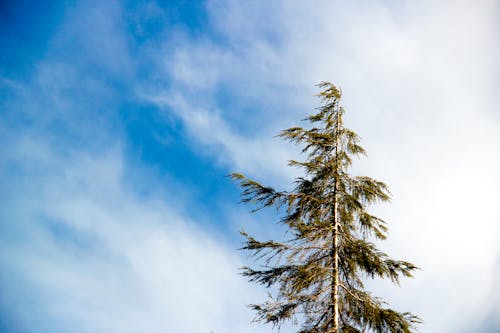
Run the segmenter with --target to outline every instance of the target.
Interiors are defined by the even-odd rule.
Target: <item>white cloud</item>
[[[12,317],[25,322],[29,331],[35,331],[32,323],[43,318],[41,330],[66,331],[78,327],[78,332],[162,332],[166,330],[178,332],[247,332],[259,330],[249,324],[251,315],[244,305],[259,293],[236,274],[241,261],[221,237],[209,234],[169,205],[153,195],[147,198],[137,197],[124,182],[123,165],[120,150],[113,149],[104,154],[78,153],[69,158],[58,156],[43,142],[24,138],[9,148],[9,163],[15,163],[22,173],[5,182],[9,199],[2,203],[2,229],[8,231],[16,230],[16,237],[2,236],[0,244],[0,260],[3,272],[10,278],[3,281],[1,289],[13,291],[28,290],[28,295],[16,292],[2,300],[11,304],[9,311]],[[35,171],[30,165],[38,165]]]
[[[261,176],[282,178],[284,175],[293,176],[297,173],[289,169],[284,170],[280,167],[283,162],[292,158],[292,154],[284,148],[284,145],[270,140],[275,135],[267,132],[263,134],[256,131],[256,135],[245,137],[236,132],[217,110],[206,109],[202,106],[191,105],[185,97],[175,92],[170,91],[156,96],[143,96],[161,108],[168,108],[187,125],[188,134],[195,139],[195,145],[201,145],[201,150],[206,149],[203,153],[216,157],[220,163],[226,166],[230,165],[239,170],[248,171]]]
[[[141,95],[182,120],[193,143],[225,165],[279,185],[296,173],[284,168],[285,160],[297,153],[271,137],[312,111],[314,83],[329,79],[343,86],[350,126],[362,135],[371,157],[358,165],[356,170],[388,181],[395,195],[392,206],[376,208],[391,223],[391,239],[383,246],[396,256],[410,259],[423,268],[414,281],[405,282],[402,289],[389,289],[384,283],[378,291],[388,296],[396,307],[422,315],[426,321],[422,332],[448,332],[475,331],[475,324],[489,314],[498,316],[498,298],[491,298],[498,269],[500,178],[498,96],[498,3],[494,1],[390,2],[331,1],[313,4],[287,1],[269,3],[214,1],[208,4],[212,32],[200,36],[184,35],[165,41],[157,77],[165,76],[169,90],[140,89]],[[122,8],[116,5],[104,5],[89,12],[100,29],[98,35],[85,33],[93,28],[83,19],[86,5],[69,11],[79,19],[69,21],[52,42],[54,49],[63,48],[79,35],[78,48],[96,51],[76,64],[50,53],[39,67],[31,86],[2,79],[3,84],[20,93],[10,110],[21,110],[34,125],[18,131],[2,123],[2,184],[0,248],[2,307],[28,328],[43,325],[46,331],[65,332],[77,326],[81,331],[132,332],[254,331],[245,304],[259,297],[257,290],[235,275],[240,261],[221,239],[202,230],[179,210],[178,188],[170,188],[170,201],[163,203],[159,196],[139,197],[124,181],[124,162],[119,147],[96,110],[114,109],[112,89],[87,71],[104,69],[121,80],[131,78],[134,68],[123,31]],[[66,131],[88,139],[101,148],[93,153],[72,143],[58,141],[50,126],[63,118]]]
[[[247,284],[237,273],[242,260],[224,238],[201,228],[199,221],[191,221],[184,213],[188,209],[182,206],[183,191],[174,184],[165,189],[155,180],[150,182],[146,197],[138,194],[128,180],[126,159],[121,148],[122,136],[113,123],[121,97],[108,81],[118,78],[128,85],[132,68],[127,52],[119,5],[97,5],[85,3],[68,10],[66,19],[54,38],[46,59],[40,61],[31,77],[21,83],[2,79],[2,85],[9,89],[3,104],[6,116],[0,120],[2,151],[0,162],[0,177],[2,185],[0,207],[0,325],[9,324],[8,329],[26,332],[205,332],[260,331],[259,327],[249,325],[252,314],[244,305],[253,301],[262,292]],[[88,35],[90,22],[97,25]],[[73,42],[81,49],[75,55]],[[71,54],[75,58],[67,59],[64,52]]]
[[[496,94],[499,84],[498,1],[451,1],[410,3],[337,1],[320,3],[288,2],[265,4],[212,1],[208,6],[214,33],[176,41],[176,48],[166,51],[167,75],[172,79],[169,90],[157,92],[156,102],[184,121],[190,135],[198,141],[213,147],[212,154],[229,165],[252,175],[282,184],[291,171],[280,167],[293,152],[275,144],[270,134],[293,124],[313,110],[312,85],[322,80],[332,80],[343,87],[348,112],[348,124],[362,135],[370,157],[358,165],[356,170],[388,181],[395,195],[393,206],[376,208],[391,224],[391,239],[383,246],[396,256],[410,259],[423,268],[414,281],[405,283],[403,290],[382,290],[398,307],[420,314],[426,321],[422,329],[426,332],[459,332],[463,327],[476,328],[473,323],[500,306],[492,303],[490,298],[498,265],[499,211],[498,207],[500,178],[496,172],[500,167],[498,149],[500,122],[497,111],[500,104]],[[237,103],[230,100],[227,105],[217,99],[217,94],[225,88]],[[248,118],[248,125],[235,121]]]

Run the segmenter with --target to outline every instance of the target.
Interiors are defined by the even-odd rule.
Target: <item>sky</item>
[[[58,0],[47,2],[20,0],[0,3],[0,333],[168,332],[183,333],[269,332],[271,328],[251,322],[253,315],[245,305],[265,300],[266,291],[240,277],[238,268],[252,260],[240,250],[242,229],[263,239],[281,237],[283,230],[274,223],[277,217],[273,210],[252,215],[239,202],[239,190],[226,176],[235,170],[277,188],[287,189],[299,171],[287,167],[287,160],[298,157],[298,150],[275,137],[281,129],[296,126],[318,106],[316,83],[329,80],[342,88],[347,126],[358,132],[369,157],[356,161],[352,172],[386,181],[393,195],[392,204],[373,207],[373,211],[390,223],[389,239],[378,245],[392,256],[410,261],[422,269],[398,287],[383,281],[370,283],[369,287],[398,310],[414,312],[425,320],[418,331],[426,333],[500,332],[500,173],[500,2],[493,0],[351,1],[136,1]],[[293,332],[293,327],[284,327],[281,332]]]

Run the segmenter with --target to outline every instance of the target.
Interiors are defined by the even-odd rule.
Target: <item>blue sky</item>
[[[251,323],[252,314],[244,305],[262,300],[266,292],[238,277],[238,268],[249,259],[237,250],[241,239],[237,232],[243,228],[262,238],[279,237],[280,229],[273,225],[273,211],[252,216],[238,202],[238,190],[225,175],[236,170],[275,186],[285,187],[298,172],[285,166],[298,152],[274,137],[280,130],[297,124],[317,106],[315,83],[327,79],[343,87],[348,125],[361,135],[370,158],[358,161],[353,172],[386,180],[394,196],[392,204],[373,208],[390,223],[391,233],[382,248],[423,268],[415,277],[398,288],[383,282],[369,285],[398,309],[415,312],[426,320],[420,332],[498,332],[500,328],[500,290],[496,282],[500,269],[500,177],[499,50],[499,10],[497,1],[325,1],[312,4],[299,1],[52,1],[48,3],[19,1],[0,4],[0,304],[0,331],[8,333],[55,332],[267,332],[269,328]]]

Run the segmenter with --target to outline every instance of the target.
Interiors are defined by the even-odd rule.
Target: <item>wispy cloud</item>
[[[173,184],[150,183],[146,195],[130,182],[130,158],[126,157],[127,136],[125,123],[120,116],[120,108],[135,98],[120,95],[141,80],[135,77],[136,66],[128,55],[127,32],[123,26],[124,9],[116,3],[107,4],[82,2],[68,8],[65,19],[52,41],[46,58],[39,61],[34,72],[24,80],[2,79],[2,117],[0,121],[2,152],[0,167],[1,192],[0,217],[0,329],[17,332],[165,332],[211,332],[253,331],[257,328],[250,326],[251,315],[244,306],[261,293],[250,286],[236,273],[242,262],[223,235],[217,236],[186,215],[182,200],[184,189]],[[148,166],[140,165],[133,170],[142,169],[147,174]]]
[[[48,331],[113,332],[218,332],[264,330],[249,324],[251,314],[243,305],[261,298],[259,292],[235,274],[242,260],[226,242],[224,231],[210,232],[186,212],[205,209],[202,202],[181,199],[187,196],[179,183],[148,180],[146,195],[131,184],[132,170],[150,170],[139,158],[130,161],[132,136],[127,130],[127,107],[151,104],[159,109],[166,122],[179,121],[190,150],[226,170],[241,171],[281,187],[297,173],[286,168],[286,160],[298,153],[274,137],[283,128],[294,125],[316,105],[314,84],[322,80],[331,80],[343,87],[349,126],[360,133],[370,156],[356,165],[356,171],[388,181],[394,194],[393,205],[375,208],[391,225],[391,238],[383,247],[397,257],[410,259],[424,269],[399,290],[383,284],[373,286],[399,308],[424,316],[424,332],[476,331],[481,320],[485,331],[497,328],[500,316],[495,278],[500,268],[498,258],[500,176],[498,96],[498,2],[486,1],[399,2],[324,1],[320,3],[207,1],[205,28],[188,31],[189,27],[172,23],[168,11],[155,3],[134,5],[86,1],[71,3],[45,54],[27,80],[1,79],[2,96],[0,190],[0,324],[22,332]],[[220,215],[236,226],[249,217],[226,207]],[[277,230],[262,228],[256,233],[273,233]]]
[[[226,332],[235,331],[250,332],[250,315],[244,308],[244,304],[254,297],[255,292],[235,273],[241,262],[223,241],[201,229],[159,198],[141,199],[123,184],[123,163],[119,150],[113,149],[105,154],[94,155],[77,152],[76,156],[69,158],[58,156],[45,143],[23,140],[9,150],[11,163],[17,161],[17,168],[33,172],[23,172],[12,180],[3,182],[8,189],[9,199],[2,202],[2,230],[0,258],[3,273],[2,290],[2,303],[10,305],[4,314],[24,323],[28,331],[34,331],[34,324],[42,331],[64,332],[76,325],[79,332],[135,332],[139,331],[156,332],[171,330],[178,332],[208,331]]]
[[[392,223],[391,239],[385,246],[398,256],[409,257],[424,269],[415,281],[407,283],[402,290],[382,289],[398,306],[418,312],[426,319],[425,332],[459,332],[463,328],[474,329],[472,318],[483,320],[485,313],[492,313],[499,304],[490,304],[495,273],[498,268],[499,209],[495,203],[500,197],[498,186],[500,179],[495,172],[500,166],[496,145],[499,140],[498,96],[498,3],[493,1],[470,2],[370,3],[336,1],[312,5],[298,2],[286,2],[267,4],[215,1],[207,3],[211,25],[208,33],[176,41],[175,48],[165,50],[165,74],[170,80],[168,89],[158,92],[152,100],[184,121],[190,135],[196,140],[212,147],[212,154],[233,167],[276,183],[276,173],[281,185],[290,174],[283,158],[295,155],[283,146],[276,146],[271,136],[312,111],[312,85],[322,80],[331,80],[341,85],[345,93],[349,125],[361,132],[371,157],[358,165],[356,171],[378,176],[389,181],[395,195],[392,207],[377,207],[378,211]],[[433,296],[422,297],[422,289]],[[220,94],[232,97],[221,101]]]

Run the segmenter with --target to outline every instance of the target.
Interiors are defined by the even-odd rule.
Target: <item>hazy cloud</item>
[[[156,102],[183,120],[190,134],[199,142],[224,149],[212,149],[213,155],[234,167],[268,180],[279,170],[279,183],[292,174],[285,167],[285,157],[293,156],[293,152],[275,144],[270,133],[294,124],[313,109],[313,84],[323,80],[332,80],[343,88],[348,112],[348,125],[359,131],[370,154],[369,159],[358,164],[356,170],[388,180],[395,196],[392,207],[377,207],[378,211],[391,222],[391,239],[384,246],[397,256],[408,257],[423,268],[414,281],[405,283],[403,289],[391,289],[382,284],[382,291],[398,306],[422,315],[426,321],[423,330],[427,332],[460,331],[462,327],[478,327],[470,324],[499,305],[491,303],[495,272],[498,266],[499,211],[498,206],[500,177],[496,174],[500,164],[497,144],[500,140],[498,110],[498,3],[493,1],[427,2],[325,2],[312,5],[299,2],[276,2],[271,4],[212,1],[208,5],[212,25],[210,33],[176,42],[176,49],[165,52],[166,74],[171,80],[168,90],[157,93]],[[239,101],[225,105],[216,98],[221,91]],[[247,126],[231,121],[245,116],[252,119]],[[250,112],[246,103],[255,103]]]

